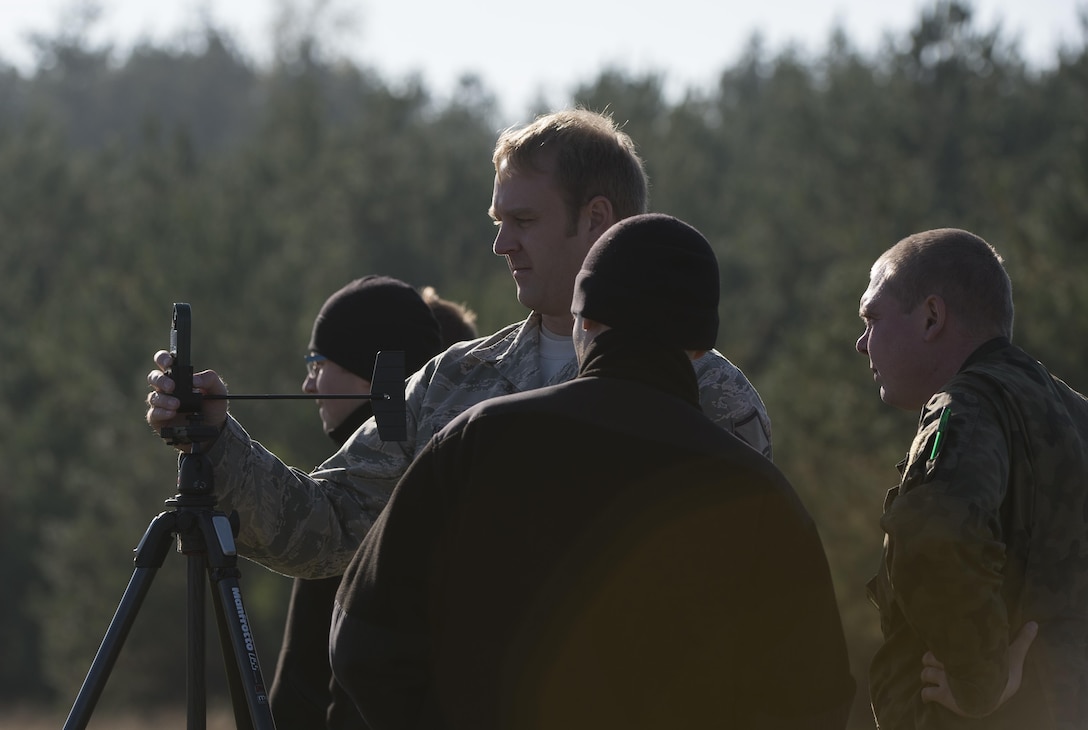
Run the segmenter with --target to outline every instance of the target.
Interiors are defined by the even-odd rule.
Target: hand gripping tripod
[[[64,730],[84,730],[155,575],[175,535],[178,551],[187,556],[187,730],[206,730],[205,635],[205,575],[214,589],[213,604],[225,661],[237,730],[274,730],[275,726],[240,588],[234,539],[238,529],[237,516],[216,511],[212,467],[199,445],[216,437],[216,429],[202,424],[201,399],[311,399],[315,396],[280,395],[216,396],[193,393],[189,346],[191,321],[189,304],[175,303],[170,345],[175,361],[169,373],[175,383],[174,395],[182,401],[178,411],[187,414],[187,424],[163,428],[161,434],[170,444],[192,444],[191,452],[179,454],[177,493],[165,503],[173,508],[154,517],[136,548],[134,572],[65,723]],[[324,398],[371,399],[380,439],[387,441],[404,441],[407,435],[403,385],[405,365],[403,352],[378,352],[370,395],[320,395]]]

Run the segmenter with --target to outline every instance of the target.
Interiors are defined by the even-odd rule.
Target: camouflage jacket
[[[875,716],[881,730],[912,728],[1058,728],[1066,730],[1088,726],[1088,401],[1006,339],[986,343],[924,408],[898,487],[889,492],[881,524],[886,533],[881,569],[869,585],[870,597],[879,609],[884,642],[870,665],[870,691]],[[989,716],[975,720],[961,719],[940,706],[920,701],[922,657],[930,649],[945,665],[952,693],[965,712]],[[1028,654],[1021,690],[995,711],[1008,677],[1008,642],[1029,619],[1039,622],[1040,632]]]
[[[239,554],[284,574],[310,578],[340,575],[411,461],[436,432],[469,406],[496,396],[520,392],[571,379],[578,370],[574,358],[545,384],[539,368],[540,315],[533,314],[525,321],[508,326],[487,337],[456,344],[409,377],[406,384],[407,441],[382,443],[371,418],[336,453],[310,475],[287,466],[253,439],[231,418],[210,451],[220,510],[239,512],[241,526],[236,540]],[[770,423],[762,399],[741,371],[715,350],[695,362],[702,408],[712,420],[770,458]],[[528,443],[524,459],[547,458],[547,454],[535,454]]]

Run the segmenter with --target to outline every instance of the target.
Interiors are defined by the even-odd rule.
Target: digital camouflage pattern
[[[1003,340],[985,345],[922,410],[919,428],[902,469],[901,484],[889,492],[881,524],[886,533],[882,566],[869,585],[870,597],[879,609],[884,642],[870,665],[870,691],[875,716],[881,730],[916,728],[1059,729],[1088,728],[1088,402],[1020,349]],[[951,689],[962,709],[971,714],[993,713],[977,721],[959,718],[941,706],[920,701],[922,657],[929,649],[945,664]],[[1039,622],[1040,631],[1027,656],[1022,688],[1008,703],[993,711],[1008,679],[1007,644],[1029,619]],[[950,413],[935,453],[934,446],[944,409]]]
[[[340,450],[310,475],[286,465],[254,440],[231,418],[210,452],[221,510],[239,512],[241,526],[236,540],[239,554],[277,571],[298,577],[315,578],[341,574],[415,455],[445,424],[471,405],[496,396],[519,392],[572,379],[578,370],[574,359],[546,384],[538,367],[540,316],[533,313],[526,321],[510,325],[490,336],[458,344],[436,357],[409,378],[406,385],[407,441],[381,442],[373,420],[368,420]],[[719,425],[770,458],[770,422],[760,396],[740,370],[715,350],[695,362],[703,411]],[[534,458],[545,458],[526,443],[525,460],[529,469]]]

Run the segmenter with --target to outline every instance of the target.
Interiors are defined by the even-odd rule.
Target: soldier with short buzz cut
[[[923,728],[1047,729],[1068,730],[1088,725],[1088,401],[1011,342],[1013,318],[1011,285],[1001,257],[986,241],[962,229],[937,229],[908,236],[884,253],[873,266],[859,311],[866,327],[855,347],[867,357],[882,400],[895,407],[920,411],[919,428],[901,469],[901,483],[888,493],[881,524],[886,533],[881,569],[869,584],[870,597],[879,609],[884,640],[870,666],[870,695],[880,730]]]

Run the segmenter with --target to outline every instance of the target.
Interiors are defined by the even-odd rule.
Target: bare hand
[[[165,426],[177,425],[185,422],[185,415],[179,416],[177,409],[181,402],[171,395],[175,386],[174,381],[164,373],[172,364],[171,353],[161,350],[154,355],[157,369],[150,371],[147,378],[151,391],[146,400],[148,407],[145,418],[149,426],[158,432]],[[214,371],[206,370],[193,375],[193,390],[206,394],[227,395],[226,385]],[[225,424],[228,404],[226,400],[207,400],[203,401],[201,410],[204,424],[221,428]]]
[[[927,652],[923,658],[923,667],[921,678],[924,686],[921,693],[922,701],[940,704],[959,716],[972,717],[960,708],[949,687],[945,667],[932,652]],[[1008,656],[1009,664],[1009,674],[1007,684],[998,702],[998,708],[1017,692],[1021,685],[1023,673],[1023,665],[1028,651],[1038,632],[1038,624],[1032,620],[1023,625],[1009,648]]]

